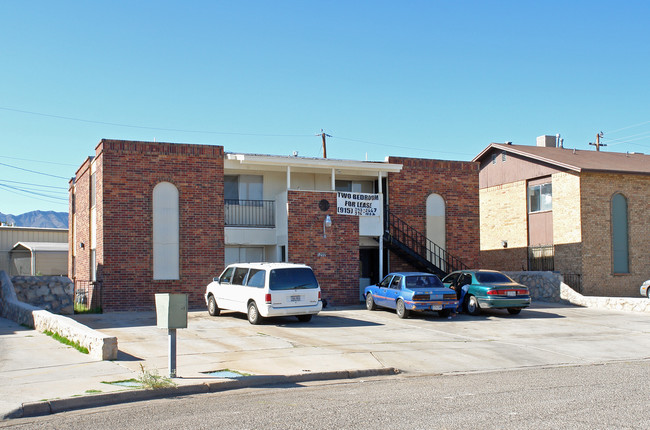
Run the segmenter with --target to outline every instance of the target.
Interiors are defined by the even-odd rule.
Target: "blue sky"
[[[0,15],[0,212],[15,215],[36,209],[67,211],[67,181],[102,138],[224,145],[226,151],[283,155],[320,156],[321,150],[320,129],[331,135],[326,145],[329,158],[382,160],[388,155],[469,161],[492,141],[534,145],[537,135],[561,133],[568,148],[589,149],[597,133],[603,130],[607,151],[650,153],[650,32],[647,27],[649,1],[498,1],[243,1],[103,1],[45,1],[1,2]]]

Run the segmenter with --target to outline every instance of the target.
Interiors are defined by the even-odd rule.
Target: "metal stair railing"
[[[392,213],[386,208],[384,212],[385,222],[384,231],[385,229],[384,240],[390,245],[392,244],[406,248],[407,254],[415,254],[435,268],[434,271],[441,275],[445,275],[456,270],[463,270],[469,268],[461,260],[455,257],[426,237],[426,236]]]

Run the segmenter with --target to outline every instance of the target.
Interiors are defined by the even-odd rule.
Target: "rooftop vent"
[[[556,147],[557,137],[552,135],[545,135],[537,137],[536,142],[538,147]]]

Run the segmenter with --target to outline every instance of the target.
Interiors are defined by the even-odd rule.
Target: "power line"
[[[650,119],[649,121],[645,121],[637,124],[635,124],[618,129],[616,130],[606,132],[608,133],[612,133],[612,134],[617,132],[631,128],[637,127],[643,125],[648,124],[650,123]]]
[[[91,120],[80,118],[70,117],[16,109],[4,107],[0,107],[0,110],[10,111],[15,112],[52,118],[95,124],[108,125],[112,126],[139,129],[176,132],[187,133],[206,134],[229,135],[248,136],[271,137],[309,137],[312,135],[306,134],[279,134],[257,133],[250,133],[228,132],[208,130],[195,130],[168,128],[141,126],[130,124],[115,123],[111,122]]]
[[[610,138],[604,137],[604,139],[607,139],[612,145],[626,143],[644,139],[650,137],[650,132],[642,132],[644,133],[639,133],[637,134],[619,138]]]
[[[27,185],[46,188],[50,188],[62,190],[66,190],[66,193],[68,189],[67,187],[63,187],[47,185],[38,184],[23,182],[16,181],[3,179],[0,179],[0,182],[6,182],[19,184],[23,185]]]
[[[8,192],[30,198],[41,200],[45,199],[50,201],[50,203],[59,204],[63,205],[68,203],[63,203],[63,201],[68,201],[68,199],[51,196],[22,189],[3,184],[0,184],[0,188]]]
[[[340,137],[341,136],[329,136],[337,139],[356,142],[379,146],[390,147],[401,149],[405,149],[416,150],[426,152],[442,153],[462,155],[472,155],[472,154],[456,152],[435,150],[429,149],[420,148],[403,146],[398,145],[386,144],[356,139]]]
[[[30,159],[21,158],[4,156],[0,156],[0,158],[4,158],[9,159],[23,161],[35,162],[40,163],[57,165],[68,166],[76,167],[78,165],[67,163],[62,163],[47,161],[36,160]]]
[[[44,173],[40,172],[11,165],[3,163],[0,163],[0,165],[20,170],[25,171],[32,173],[51,177],[68,180],[71,178],[69,177],[65,177]]]

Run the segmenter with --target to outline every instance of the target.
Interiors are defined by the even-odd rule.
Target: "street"
[[[296,386],[279,386],[158,400],[76,411],[43,417],[20,419],[0,423],[0,427],[40,429],[134,428],[143,429],[176,428],[283,429],[390,428],[437,428],[488,429],[505,428],[528,429],[647,429],[650,422],[647,411],[650,406],[650,361],[646,359],[577,366],[567,366],[447,375],[412,376],[403,374],[392,377],[362,380],[313,383]]]

